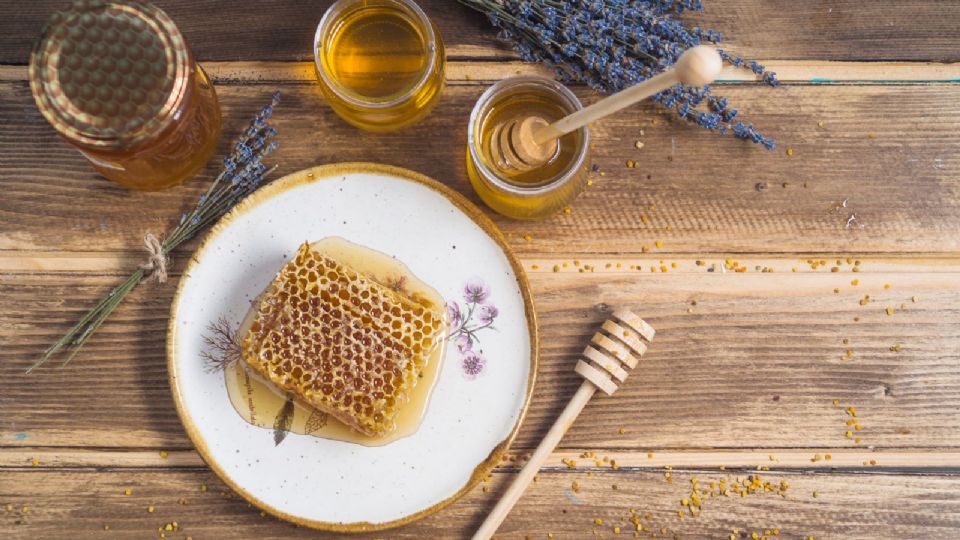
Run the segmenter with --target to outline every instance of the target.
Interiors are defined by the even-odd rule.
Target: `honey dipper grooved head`
[[[626,379],[630,370],[637,365],[655,334],[655,330],[638,316],[629,311],[620,311],[614,313],[612,318],[604,322],[601,328],[593,337],[583,352],[583,358],[576,364],[575,371],[607,394],[613,394]]]
[[[515,119],[498,126],[491,137],[492,153],[498,164],[507,168],[522,171],[529,171],[546,164],[558,149],[559,142],[555,139],[539,145],[535,140],[534,133],[538,130],[549,125],[545,119],[537,116],[530,116],[522,119]]]

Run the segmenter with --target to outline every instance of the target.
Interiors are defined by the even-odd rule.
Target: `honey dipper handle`
[[[488,540],[496,531],[539,470],[542,465],[553,451],[598,388],[592,383],[585,380],[579,388],[535,451],[473,537],[473,540]]]
[[[686,50],[678,59],[674,68],[614,94],[555,122],[534,131],[532,140],[538,145],[543,145],[564,135],[669,88],[678,83],[694,86],[702,86],[713,82],[719,75],[722,69],[723,61],[716,49],[703,45]]]

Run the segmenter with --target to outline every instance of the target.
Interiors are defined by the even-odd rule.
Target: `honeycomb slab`
[[[429,358],[441,343],[446,331],[442,307],[403,292],[402,283],[389,284],[381,283],[305,243],[299,249],[295,257],[284,266],[259,300],[254,319],[242,342],[243,357],[248,366],[281,389],[308,404],[331,415],[358,432],[371,437],[382,437],[395,429],[398,414],[418,382]]]

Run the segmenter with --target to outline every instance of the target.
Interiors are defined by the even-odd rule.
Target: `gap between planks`
[[[888,273],[960,273],[960,254],[946,253],[897,255],[817,253],[797,254],[751,254],[709,253],[695,254],[652,251],[643,257],[603,256],[588,254],[542,257],[517,254],[526,273],[579,273],[583,272],[618,274],[650,273],[651,266],[659,271],[664,265],[670,273],[702,273],[712,269],[717,273],[733,273],[725,268],[727,260],[734,261],[747,268],[747,273],[756,273],[756,268],[769,268],[775,273],[831,273],[831,267],[837,266],[839,273],[851,273],[853,266],[846,260],[861,261],[859,273],[865,274]],[[13,273],[24,274],[58,272],[70,273],[125,274],[133,271],[145,258],[138,252],[90,252],[19,250],[0,250],[0,273]],[[176,262],[183,263],[189,253],[174,252],[173,256]],[[814,270],[807,260],[827,261]]]
[[[617,451],[594,451],[595,457],[583,458],[585,450],[567,450],[555,452],[545,462],[543,470],[612,470],[611,463],[616,462],[618,469],[699,469],[724,467],[733,470],[755,470],[760,467],[776,470],[794,469],[807,471],[839,469],[859,469],[872,471],[890,469],[933,469],[960,473],[960,449],[920,449],[874,450],[849,448],[840,448],[721,450]],[[207,467],[199,455],[193,450],[125,450],[0,447],[0,469],[114,468],[174,468]],[[528,452],[522,450],[500,463],[498,469],[511,469],[521,467]]]
[[[960,63],[910,62],[859,62],[837,61],[785,60],[772,59],[759,62],[776,73],[783,83],[830,84],[857,83],[865,84],[904,83],[960,83]],[[316,82],[313,62],[245,61],[231,62],[203,62],[203,67],[217,83]],[[552,76],[552,71],[544,66],[516,61],[473,61],[449,60],[447,64],[447,80],[451,82],[490,82],[514,75],[537,75]],[[749,70],[726,68],[718,81],[722,84],[729,83],[757,82],[756,78]],[[27,67],[20,65],[0,65],[0,81],[23,81],[27,79]]]

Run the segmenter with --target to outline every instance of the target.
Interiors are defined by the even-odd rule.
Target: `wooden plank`
[[[253,14],[248,4],[219,0],[198,3],[187,0],[159,0],[153,3],[166,11],[174,20],[197,58],[201,61],[271,60],[308,61],[313,58],[312,43],[319,20],[332,1],[314,2],[301,2],[294,0],[272,0],[257,6]],[[496,42],[496,34],[484,17],[447,0],[420,0],[420,4],[440,30],[449,57],[516,57],[513,53]],[[0,64],[24,64],[28,62],[30,50],[44,22],[50,14],[67,6],[56,0],[40,0],[19,5],[8,3],[0,4]]]
[[[900,83],[907,82],[930,83],[936,82],[949,83],[960,81],[960,63],[910,62],[851,62],[814,60],[760,60],[761,63],[778,75],[779,80],[785,84],[804,83],[827,84],[852,83]],[[251,61],[203,62],[204,71],[218,84],[285,82],[316,82],[316,75],[313,62]],[[477,82],[488,83],[516,75],[535,75],[553,77],[553,72],[544,65],[510,60],[500,61],[485,60],[455,61],[447,63],[446,78],[448,82]],[[756,82],[757,77],[748,70],[727,67],[721,76],[718,84],[749,82]],[[27,81],[28,70],[26,65],[0,65],[0,81]]]
[[[706,2],[706,13],[685,15],[690,24],[713,28],[725,34],[725,44],[730,50],[757,58],[856,60],[922,60],[953,61],[960,60],[955,41],[955,29],[960,23],[960,11],[952,0],[919,0],[906,5],[896,0],[878,0],[866,3],[854,0],[814,0],[803,2],[772,0],[759,3],[749,0],[727,0],[723,2]],[[315,27],[330,1],[317,3],[292,0],[275,0],[257,6],[255,17],[246,4],[221,0],[194,2],[188,0],[156,0],[176,22],[200,60],[309,60]],[[420,0],[421,4],[438,27],[451,57],[514,57],[513,53],[497,42],[494,31],[484,17],[448,0]],[[7,2],[0,5],[0,63],[26,63],[30,48],[44,20],[64,3],[54,0],[37,0],[33,2]]]
[[[640,451],[567,449],[551,453],[541,471],[612,471],[614,463],[618,470],[643,470],[671,468],[677,470],[726,469],[774,471],[885,470],[904,471],[908,470],[953,472],[960,467],[960,451],[945,449],[887,450],[861,450],[845,448],[800,449],[766,448],[759,450],[663,450],[654,452]],[[43,447],[0,447],[0,470],[34,468],[113,470],[207,468],[200,455],[193,450],[157,450]],[[498,466],[499,471],[516,471],[526,463],[530,452],[522,451],[507,454]]]
[[[818,252],[956,253],[960,247],[960,162],[954,150],[960,142],[960,119],[955,86],[807,86],[776,89],[750,85],[723,89],[756,125],[781,141],[777,152],[682,124],[648,104],[594,126],[594,162],[600,169],[591,188],[574,203],[571,214],[531,223],[495,218],[522,254],[591,253],[641,253],[643,248],[672,253],[710,252],[787,253]],[[0,143],[5,147],[0,178],[0,250],[126,250],[139,245],[146,230],[161,231],[206,187],[200,181],[160,193],[132,193],[97,176],[78,153],[60,141],[36,110],[25,83],[0,83]],[[376,161],[408,167],[441,180],[479,203],[466,179],[463,151],[469,112],[484,85],[450,85],[436,112],[421,124],[403,132],[381,135],[362,134],[339,120],[325,104],[314,85],[281,85],[286,99],[275,114],[281,147],[275,157],[281,174],[317,164],[341,161]],[[219,87],[230,138],[262,103],[274,85],[232,85]],[[847,229],[846,222],[854,212],[860,220]],[[586,102],[597,99],[587,91],[579,92]],[[625,168],[625,160],[637,160],[638,168]]]
[[[960,416],[944,413],[960,406],[960,339],[954,330],[960,303],[960,268],[901,263],[898,269],[878,270],[870,259],[863,259],[856,274],[844,260],[835,274],[825,267],[816,272],[708,272],[710,266],[672,257],[664,260],[669,273],[651,273],[646,260],[640,273],[625,266],[620,273],[577,273],[571,260],[565,272],[533,272],[531,278],[542,330],[542,364],[531,408],[515,446],[518,452],[534,447],[581,381],[573,371],[574,359],[613,306],[630,307],[659,331],[652,348],[616,396],[593,400],[565,438],[562,448],[630,450],[785,448],[820,450],[841,447],[853,450],[960,447]],[[60,370],[55,363],[28,376],[22,372],[36,356],[119,279],[115,276],[76,274],[0,274],[0,356],[0,445],[23,446],[190,448],[170,399],[163,347],[168,310],[174,285],[140,287],[70,366]],[[846,436],[849,405],[859,409],[861,444]],[[872,301],[859,304],[867,293]]]
[[[816,474],[760,473],[759,482],[769,482],[774,491],[732,497],[701,495],[702,507],[695,517],[680,503],[691,496],[691,479],[696,478],[700,487],[709,490],[710,482],[746,480],[750,473],[711,472],[693,473],[671,472],[672,481],[666,482],[663,473],[623,471],[592,474],[564,472],[540,474],[501,528],[496,539],[540,538],[573,539],[592,538],[595,530],[605,538],[619,538],[612,527],[619,527],[626,538],[636,529],[630,520],[632,508],[644,529],[641,538],[658,537],[726,538],[736,529],[735,538],[750,538],[752,532],[779,531],[778,538],[794,539],[847,537],[882,539],[955,537],[960,531],[960,477],[952,475]],[[23,470],[4,473],[0,480],[0,526],[11,539],[58,538],[65,537],[158,538],[157,528],[176,521],[179,531],[165,534],[167,538],[223,539],[240,537],[264,539],[317,538],[371,539],[468,538],[513,475],[495,472],[490,481],[441,512],[406,527],[369,535],[331,535],[297,527],[261,514],[229,491],[207,470],[79,471]],[[578,493],[571,488],[575,480],[579,484]],[[787,489],[779,494],[783,480]]]
[[[664,265],[668,273],[736,272],[727,268],[727,261],[733,261],[730,254],[710,252],[678,256],[667,251],[656,250],[645,255],[629,256],[618,255],[602,256],[571,253],[557,253],[553,256],[521,257],[525,271],[529,274],[584,273],[611,275],[636,275],[638,271],[657,273]],[[892,254],[847,253],[841,254],[809,253],[734,256],[739,268],[743,266],[745,272],[755,272],[818,273],[829,272],[835,266],[842,272],[852,272],[851,261],[867,261],[869,266],[859,266],[858,271],[865,273],[890,273],[919,271],[937,273],[941,272],[954,273],[960,270],[960,259],[957,255],[945,254],[904,255]],[[127,277],[132,269],[145,260],[146,252],[130,251],[111,252],[105,251],[63,251],[8,250],[0,252],[0,272],[12,274],[93,273]],[[179,268],[190,253],[179,249],[172,257],[174,262],[168,270],[171,275],[180,276]]]

